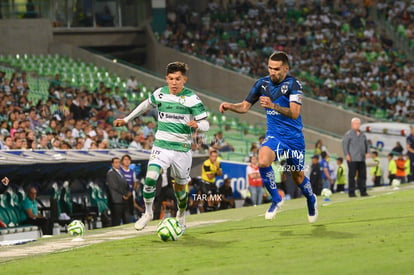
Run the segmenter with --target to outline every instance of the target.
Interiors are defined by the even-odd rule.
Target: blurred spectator
[[[246,160],[248,162],[250,162],[251,157],[255,156],[256,158],[258,155],[259,148],[256,142],[253,142],[251,145],[249,152],[249,154]]]
[[[410,135],[407,137],[406,141],[406,145],[407,153],[410,163],[410,172],[408,176],[408,181],[410,182],[414,181],[414,125],[411,125],[410,128]]]
[[[372,154],[372,158],[375,164],[375,166],[371,167],[371,172],[372,180],[374,184],[375,187],[381,186],[382,184],[382,171],[381,164],[380,160],[378,156],[378,152],[377,151],[373,151]]]
[[[254,206],[262,204],[264,191],[263,186],[262,179],[260,175],[259,170],[257,156],[251,156],[250,158],[250,162],[246,169],[246,173],[248,180],[248,188],[250,192],[250,196],[252,203]]]
[[[127,91],[134,92],[139,92],[138,85],[138,83],[135,77],[134,76],[130,76],[130,77],[127,81]]]
[[[313,192],[317,195],[321,195],[322,185],[322,171],[321,167],[319,163],[319,155],[315,153],[315,154],[311,159],[311,165],[310,174],[309,178],[311,183]]]
[[[197,131],[193,133],[193,136],[192,141],[193,139],[192,145],[192,149],[193,153],[197,153],[202,154],[206,153],[206,152],[209,148],[209,146],[208,145],[204,143],[204,135],[200,134]]]
[[[27,0],[26,7],[26,12],[23,17],[26,18],[37,18],[38,16],[37,12],[35,10],[35,6],[33,2],[33,0]]]
[[[393,180],[396,179],[397,167],[396,163],[394,159],[394,155],[391,153],[389,153],[388,156],[388,173],[389,185],[391,185]]]
[[[394,148],[390,151],[393,153],[397,155],[402,154],[403,154],[404,149],[400,142],[397,141],[395,147],[392,147]]]
[[[131,163],[132,161],[131,157],[127,154],[126,154],[121,157],[121,163],[120,170],[123,175],[125,178],[127,183],[128,183],[131,194],[135,193],[134,192],[138,187],[138,181],[134,170],[130,168]],[[130,214],[134,213],[134,200],[133,196],[129,196],[128,202],[130,209]]]
[[[327,153],[326,152],[322,152],[321,154],[321,158],[320,163],[322,174],[322,187],[323,189],[328,188],[326,189],[331,189],[332,185],[334,184],[333,180],[331,176],[329,162],[329,157]]]
[[[403,154],[399,154],[397,157],[397,159],[395,161],[397,170],[396,171],[396,179],[399,179],[401,183],[405,183],[406,181],[406,159],[405,159]]]
[[[211,195],[217,194],[216,176],[222,176],[222,171],[220,162],[218,159],[218,155],[217,151],[213,150],[209,154],[209,159],[203,162],[202,169],[201,177],[202,181],[206,184],[208,197],[209,198],[213,197]],[[219,202],[215,200],[208,199],[207,204],[208,204],[205,210],[208,211],[215,210]]]
[[[345,133],[342,141],[344,156],[345,154],[348,165],[348,189],[349,197],[355,197],[355,187],[356,189],[355,183],[357,182],[359,191],[361,196],[368,196],[366,188],[366,157],[369,153],[368,141],[364,133],[361,132],[360,127],[361,122],[359,118],[354,117],[351,121],[351,129]]]
[[[234,151],[234,147],[232,145],[225,141],[222,131],[218,131],[214,136],[214,138],[211,144],[211,147],[215,150],[222,152],[225,152]]]
[[[337,162],[336,181],[336,192],[344,193],[347,179],[346,180],[345,166],[343,163],[343,159],[342,157],[338,157],[336,162]]]
[[[235,202],[231,185],[231,179],[229,178],[225,178],[223,184],[219,189],[220,199],[221,199],[220,204],[220,209],[236,208],[235,207]]]
[[[144,138],[148,138],[149,135],[154,135],[154,133],[155,123],[152,121],[148,121],[145,126],[144,126],[142,131],[143,131]]]
[[[324,147],[322,140],[319,139],[315,144],[315,147],[314,154],[319,155],[321,155],[322,152],[327,152],[327,149],[325,145]]]
[[[98,26],[105,27],[113,27],[114,25],[114,18],[108,5],[105,5],[102,12],[96,13],[96,22]]]
[[[121,162],[119,158],[115,157],[112,160],[112,167],[107,173],[106,178],[106,182],[108,189],[108,196],[110,204],[109,205],[111,210],[112,226],[116,226],[121,224],[121,220],[125,224],[131,222],[131,216],[130,207],[128,203],[132,194],[126,179],[120,170]]]
[[[0,194],[4,193],[8,187],[9,181],[10,180],[6,177],[5,177],[3,178],[2,179],[0,185]]]
[[[3,143],[4,149],[5,150],[9,150],[14,149],[13,138],[10,136],[6,136],[4,139],[4,145]]]
[[[29,187],[26,198],[21,202],[21,205],[23,220],[22,224],[30,224],[38,226],[41,228],[43,235],[52,235],[52,229],[50,221],[45,217],[39,213],[39,211],[36,199],[37,197],[37,191],[35,187]]]
[[[128,148],[130,149],[134,149],[139,150],[143,149],[143,147],[141,143],[145,141],[145,139],[142,133],[139,133],[135,134],[132,141],[129,145]]]

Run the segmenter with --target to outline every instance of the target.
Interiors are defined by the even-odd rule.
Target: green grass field
[[[303,198],[286,202],[281,213],[273,221],[265,221],[263,215],[268,205],[249,207],[191,216],[187,218],[187,222],[227,220],[225,222],[211,223],[207,225],[189,227],[183,237],[175,242],[161,242],[154,232],[127,239],[110,241],[76,248],[67,251],[3,261],[0,266],[1,274],[203,274],[414,274],[414,190],[408,185],[397,191],[385,188],[370,191],[371,197],[349,199],[345,194],[334,194],[330,203],[325,203],[319,198],[319,219],[314,225],[307,222],[305,203]],[[24,245],[30,248],[40,242],[53,242],[69,236],[55,237]],[[99,230],[88,232],[85,238],[97,232],[105,232]],[[130,229],[131,224],[120,227]]]

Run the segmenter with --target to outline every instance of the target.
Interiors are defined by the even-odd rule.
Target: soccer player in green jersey
[[[124,118],[114,120],[114,126],[120,126],[124,125],[137,116],[152,108],[157,108],[158,112],[158,126],[153,147],[150,156],[143,192],[146,209],[144,214],[135,224],[136,230],[142,230],[153,217],[153,204],[155,193],[156,183],[162,170],[165,171],[171,167],[171,175],[175,180],[174,189],[178,204],[177,219],[185,229],[185,214],[188,198],[186,191],[186,186],[190,179],[190,171],[192,163],[192,154],[191,149],[192,135],[192,131],[196,130],[203,131],[208,131],[209,127],[206,110],[200,98],[192,91],[184,87],[187,80],[188,67],[185,63],[179,62],[173,62],[167,65],[166,72],[166,78],[167,86],[162,87],[155,90],[148,99],[139,104],[129,115]]]

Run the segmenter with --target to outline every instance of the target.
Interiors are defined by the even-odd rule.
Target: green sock
[[[182,191],[175,191],[175,195],[177,199],[177,205],[179,209],[184,210],[187,208],[188,196],[187,192],[184,190]]]

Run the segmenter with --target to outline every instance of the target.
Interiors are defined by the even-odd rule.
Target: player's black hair
[[[377,151],[374,151],[371,153],[375,155],[378,156],[378,152]]]
[[[169,63],[166,68],[166,71],[167,75],[171,73],[180,72],[183,74],[181,75],[186,75],[189,69],[186,63],[176,61],[176,62]]]
[[[112,165],[113,164],[115,160],[120,160],[119,157],[113,157],[111,160]]]
[[[273,61],[281,61],[283,65],[285,65],[289,66],[289,60],[288,56],[285,52],[281,51],[277,51],[273,53],[272,53],[269,59]]]
[[[342,157],[338,157],[337,160],[342,163],[343,163],[343,158]]]

